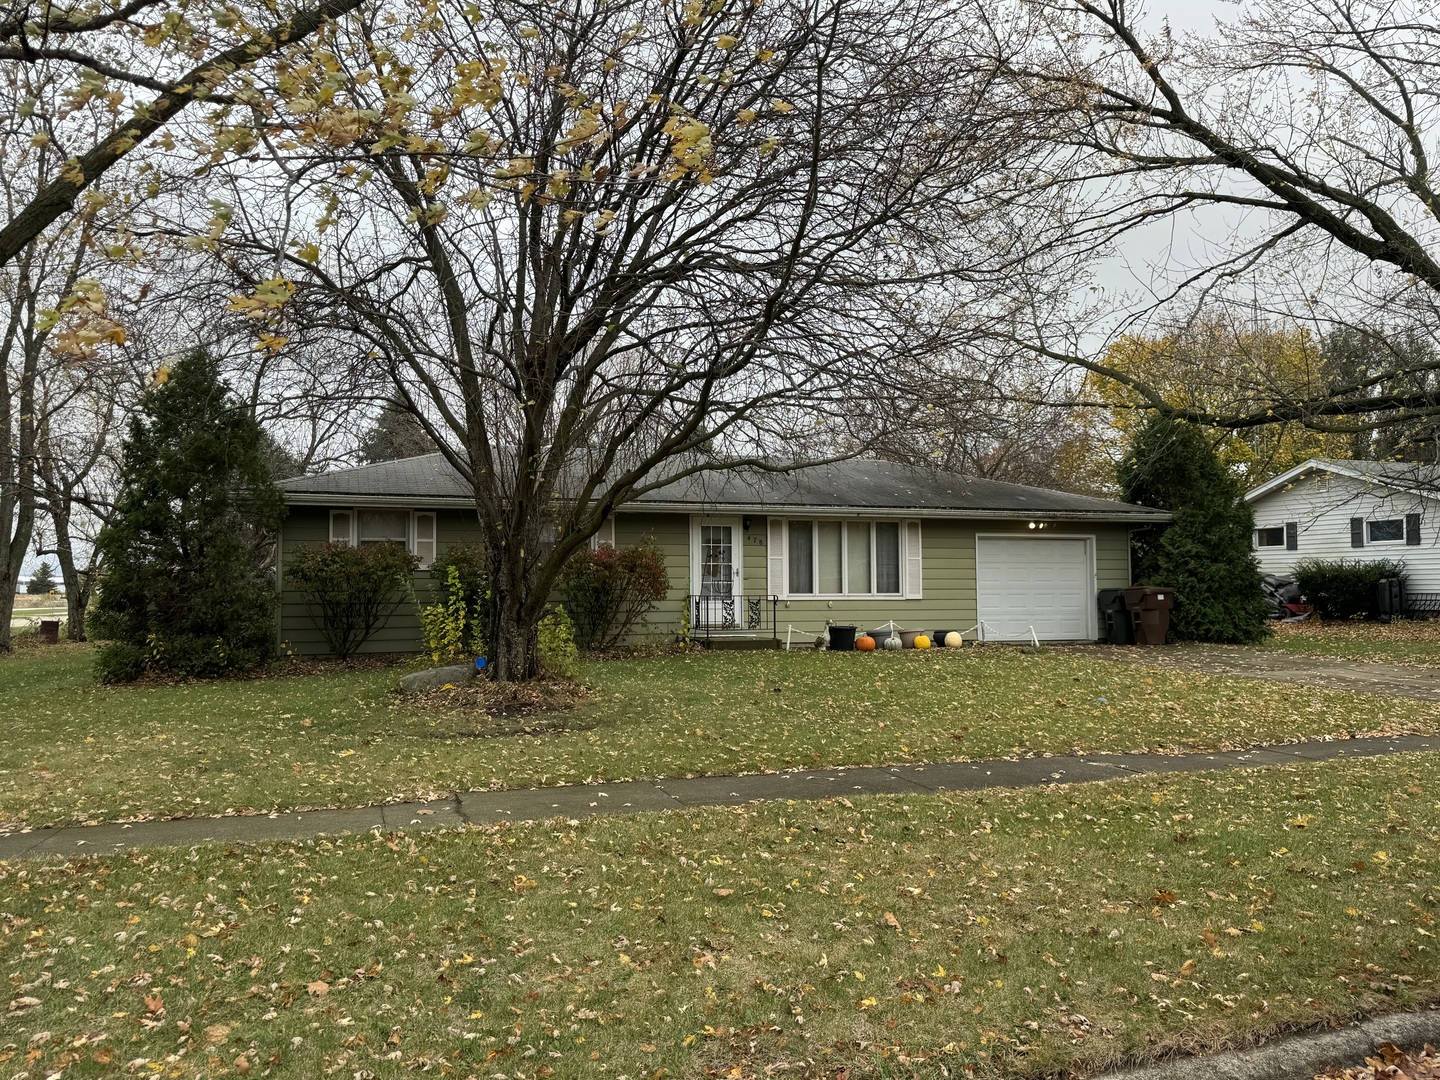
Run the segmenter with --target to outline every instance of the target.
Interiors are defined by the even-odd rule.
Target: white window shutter
[[[917,520],[911,520],[904,523],[905,543],[905,570],[904,593],[906,599],[922,599],[922,554],[921,523]]]
[[[437,553],[437,521],[435,512],[416,512],[414,516],[412,553],[419,557],[419,568],[424,569],[428,568],[434,563]]]
[[[767,595],[782,596],[784,591],[785,557],[785,523],[783,519],[771,516],[768,520],[767,574]]]

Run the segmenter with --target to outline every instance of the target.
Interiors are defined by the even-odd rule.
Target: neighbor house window
[[[788,572],[788,595],[845,596],[894,595],[900,593],[900,524],[896,522],[866,522],[823,520],[790,520],[787,524]]]
[[[1372,520],[1367,522],[1368,541],[1372,543],[1391,542],[1403,542],[1405,538],[1405,523],[1403,518]]]
[[[1283,526],[1258,528],[1256,532],[1256,547],[1285,547],[1285,530]]]

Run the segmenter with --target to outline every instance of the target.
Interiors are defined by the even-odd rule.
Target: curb
[[[1392,1014],[1364,1020],[1346,1028],[1292,1036],[1259,1046],[1202,1057],[1175,1059],[1129,1070],[1098,1075],[1092,1080],[1310,1080],[1328,1068],[1360,1066],[1366,1057],[1376,1054],[1385,1042],[1406,1051],[1420,1050],[1425,1044],[1440,1045],[1440,1009],[1423,1012]]]

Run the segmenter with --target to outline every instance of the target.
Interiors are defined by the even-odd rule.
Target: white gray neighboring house
[[[1408,589],[1417,592],[1440,592],[1440,467],[1407,462],[1312,459],[1249,491],[1245,497],[1255,515],[1254,549],[1263,573],[1288,575],[1304,559],[1351,560],[1397,559],[1406,566]]]

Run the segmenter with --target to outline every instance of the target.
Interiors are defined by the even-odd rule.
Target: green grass
[[[1370,730],[1433,732],[1440,727],[1440,705],[1333,691],[1282,692],[1270,683],[1102,661],[1088,656],[992,649],[891,654],[763,653],[694,654],[586,665],[583,674],[600,694],[548,722],[571,728],[539,736],[494,735],[501,727],[482,714],[421,708],[392,695],[395,671],[119,688],[96,686],[84,649],[19,654],[0,663],[0,816],[9,826],[362,804],[494,786],[556,785],[582,781],[1055,752],[1232,747]]]
[[[1416,1006],[1439,997],[1440,815],[1433,754],[1095,784],[1042,791],[882,797],[471,829],[465,832],[246,847],[210,846],[46,863],[0,863],[0,959],[11,997],[0,1052],[6,1075],[94,1077],[118,1074],[202,1078],[236,1075],[316,1076],[599,1077],[797,1076],[802,1077],[1041,1076],[1229,1044],[1356,1015]]]
[[[1277,625],[1270,643],[1275,647],[1301,655],[1370,662],[1387,662],[1411,665],[1440,666],[1440,620],[1408,621],[1403,620],[1387,624],[1360,622],[1311,622]]]

